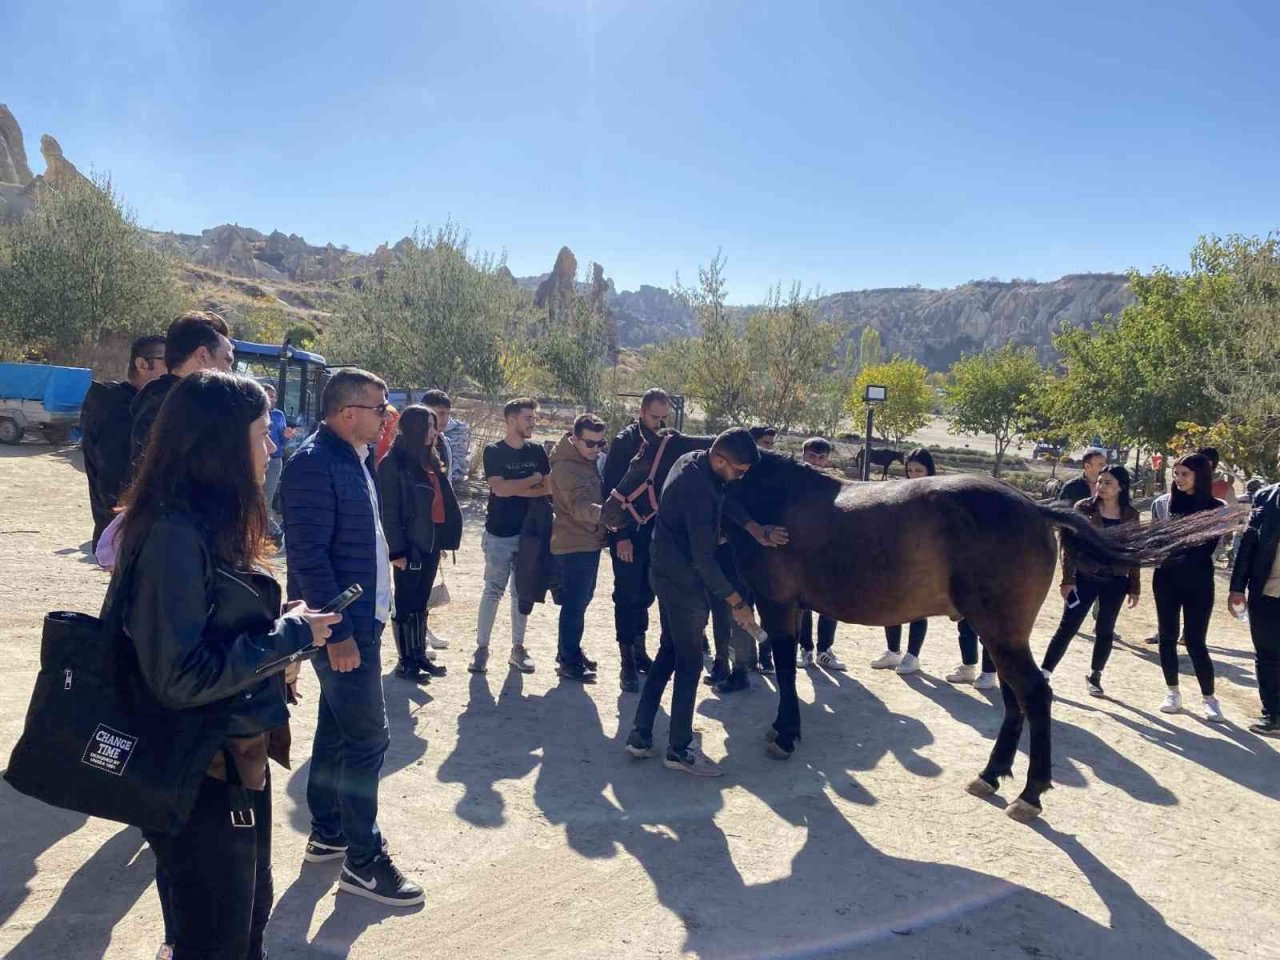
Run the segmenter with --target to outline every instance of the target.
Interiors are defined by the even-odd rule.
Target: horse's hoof
[[[981,777],[977,777],[967,785],[966,790],[969,794],[978,797],[985,797],[994,795],[997,791],[997,788]]]
[[[1039,806],[1033,805],[1018,797],[1005,811],[1007,816],[1019,823],[1029,823],[1039,817],[1043,809]]]
[[[775,739],[768,744],[767,749],[767,754],[772,758],[778,760],[784,760],[789,759],[794,751],[794,748],[788,750],[781,746]]]

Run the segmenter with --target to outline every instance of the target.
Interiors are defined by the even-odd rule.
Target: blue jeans
[[[562,578],[557,660],[567,663],[576,662],[580,653],[585,613],[592,599],[596,586],[600,560],[600,550],[584,551],[559,556]]]
[[[482,548],[485,561],[484,574],[484,585],[479,605],[476,641],[478,647],[488,647],[500,602],[510,580],[511,584],[511,637],[513,645],[523,645],[526,631],[527,617],[521,613],[513,579],[515,559],[518,552],[520,537],[495,537],[486,530],[482,536]]]
[[[380,853],[382,841],[377,819],[379,773],[390,740],[382,685],[379,624],[374,635],[356,637],[361,657],[360,667],[344,674],[333,671],[323,650],[313,660],[320,687],[318,717],[307,789],[307,801],[312,817],[312,831],[326,839],[346,838],[350,862],[361,867]]]

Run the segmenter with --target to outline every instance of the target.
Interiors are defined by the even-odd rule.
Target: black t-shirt
[[[521,449],[515,449],[502,440],[486,445],[483,454],[484,477],[511,480],[525,479],[538,472],[546,476],[551,472],[548,457],[542,445],[528,440]],[[491,489],[489,496],[485,529],[493,536],[510,537],[519,535],[528,509],[529,497],[498,497]]]

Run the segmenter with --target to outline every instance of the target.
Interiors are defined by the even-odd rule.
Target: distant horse
[[[967,789],[976,796],[996,793],[1001,777],[1009,777],[1025,720],[1030,725],[1030,766],[1024,790],[1006,812],[1015,819],[1026,823],[1041,813],[1041,793],[1051,788],[1051,692],[1031,653],[1029,639],[1035,618],[1050,588],[1056,561],[1054,528],[1063,528],[1081,551],[1114,565],[1153,565],[1237,525],[1237,517],[1211,513],[1149,527],[1122,527],[1099,532],[1080,514],[1066,507],[1039,505],[997,480],[973,475],[934,477],[901,484],[854,484],[779,454],[762,451],[762,460],[734,490],[757,522],[784,525],[792,535],[787,547],[765,550],[741,530],[730,529],[737,568],[752,588],[763,625],[772,640],[780,700],[777,716],[767,735],[769,754],[780,759],[792,755],[802,735],[796,686],[796,640],[803,607],[851,624],[892,625],[937,615],[968,619],[995,661],[1006,714],[986,766]],[[604,512],[603,522],[613,527],[623,522],[625,500],[668,471],[676,456],[711,440],[676,436],[655,460],[655,450],[641,449]],[[638,516],[652,516],[649,497],[626,503]]]
[[[882,480],[887,480],[889,468],[893,463],[903,464],[905,469],[904,455],[899,451],[883,448],[872,448],[870,452],[870,463],[872,467],[882,467]],[[863,461],[867,449],[865,445],[855,456],[853,461],[855,474],[861,478]]]

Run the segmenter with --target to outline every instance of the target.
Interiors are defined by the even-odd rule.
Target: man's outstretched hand
[[[755,528],[751,531],[756,540],[764,547],[776,547],[786,545],[789,541],[789,533],[784,527],[775,525],[755,525]]]

